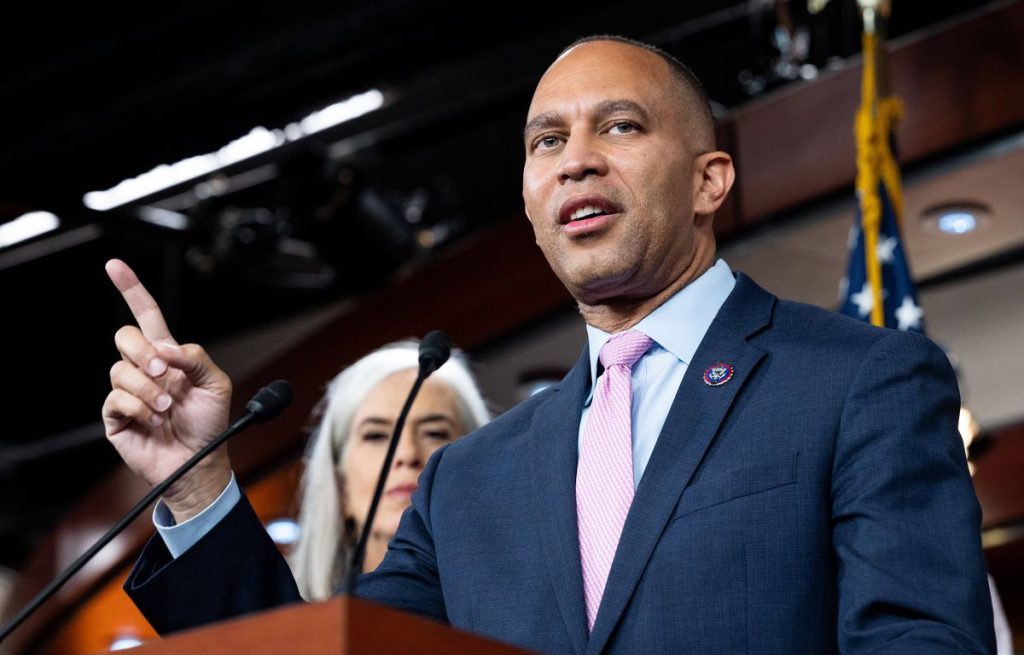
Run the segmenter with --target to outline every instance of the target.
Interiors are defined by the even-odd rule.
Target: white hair
[[[289,562],[302,596],[309,601],[323,600],[331,596],[346,575],[356,537],[354,525],[343,516],[339,462],[346,451],[352,421],[358,409],[370,392],[384,379],[398,372],[418,368],[418,342],[410,340],[389,344],[361,358],[332,379],[316,411],[320,419],[307,446],[305,468],[300,484],[299,537],[292,550]],[[462,352],[453,349],[451,356],[431,377],[450,386],[456,393],[461,422],[468,432],[486,423],[491,417]]]

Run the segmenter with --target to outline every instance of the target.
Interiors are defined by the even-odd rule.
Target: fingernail
[[[162,425],[164,421],[163,417],[158,414],[153,414],[151,417],[150,422],[153,427],[158,427]]]
[[[147,370],[151,376],[157,376],[162,375],[167,369],[167,364],[162,359],[154,358],[148,363]]]
[[[164,412],[171,406],[172,402],[172,398],[167,394],[161,394],[156,400],[156,409],[160,412]]]

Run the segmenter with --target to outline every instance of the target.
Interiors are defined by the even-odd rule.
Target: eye
[[[450,440],[452,436],[451,430],[437,428],[437,429],[424,430],[423,435],[428,439],[441,441]]]
[[[611,125],[609,132],[613,134],[628,134],[636,132],[639,130],[638,126],[631,122],[627,121],[618,121]]]
[[[545,134],[533,140],[532,144],[533,150],[549,150],[559,146],[562,141],[561,137],[551,134]]]
[[[390,434],[383,431],[368,431],[370,432],[365,432],[362,436],[363,441],[373,442],[386,441],[390,438]]]

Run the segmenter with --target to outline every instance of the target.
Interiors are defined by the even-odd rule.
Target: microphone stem
[[[360,534],[348,573],[341,591],[345,593],[353,593],[355,585],[355,580],[362,571],[367,544],[378,507],[384,490],[405,422],[420,388],[428,375],[421,369],[407,398],[396,423],[371,502],[363,528]]]
[[[257,416],[249,409],[244,414],[233,422],[222,434],[197,452],[187,461],[166,479],[154,487],[119,521],[91,547],[66,569],[63,573],[40,592],[12,619],[0,631],[0,643],[43,603],[58,590],[76,573],[132,521],[134,520],[172,484],[212,451],[219,447],[229,438],[252,423]]]

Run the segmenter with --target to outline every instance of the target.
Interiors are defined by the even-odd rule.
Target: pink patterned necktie
[[[631,424],[632,391],[631,384],[631,368],[652,346],[651,338],[637,330],[614,335],[602,348],[599,358],[606,370],[597,383],[581,443],[576,482],[577,516],[588,626],[592,630],[618,543],[634,494]]]

